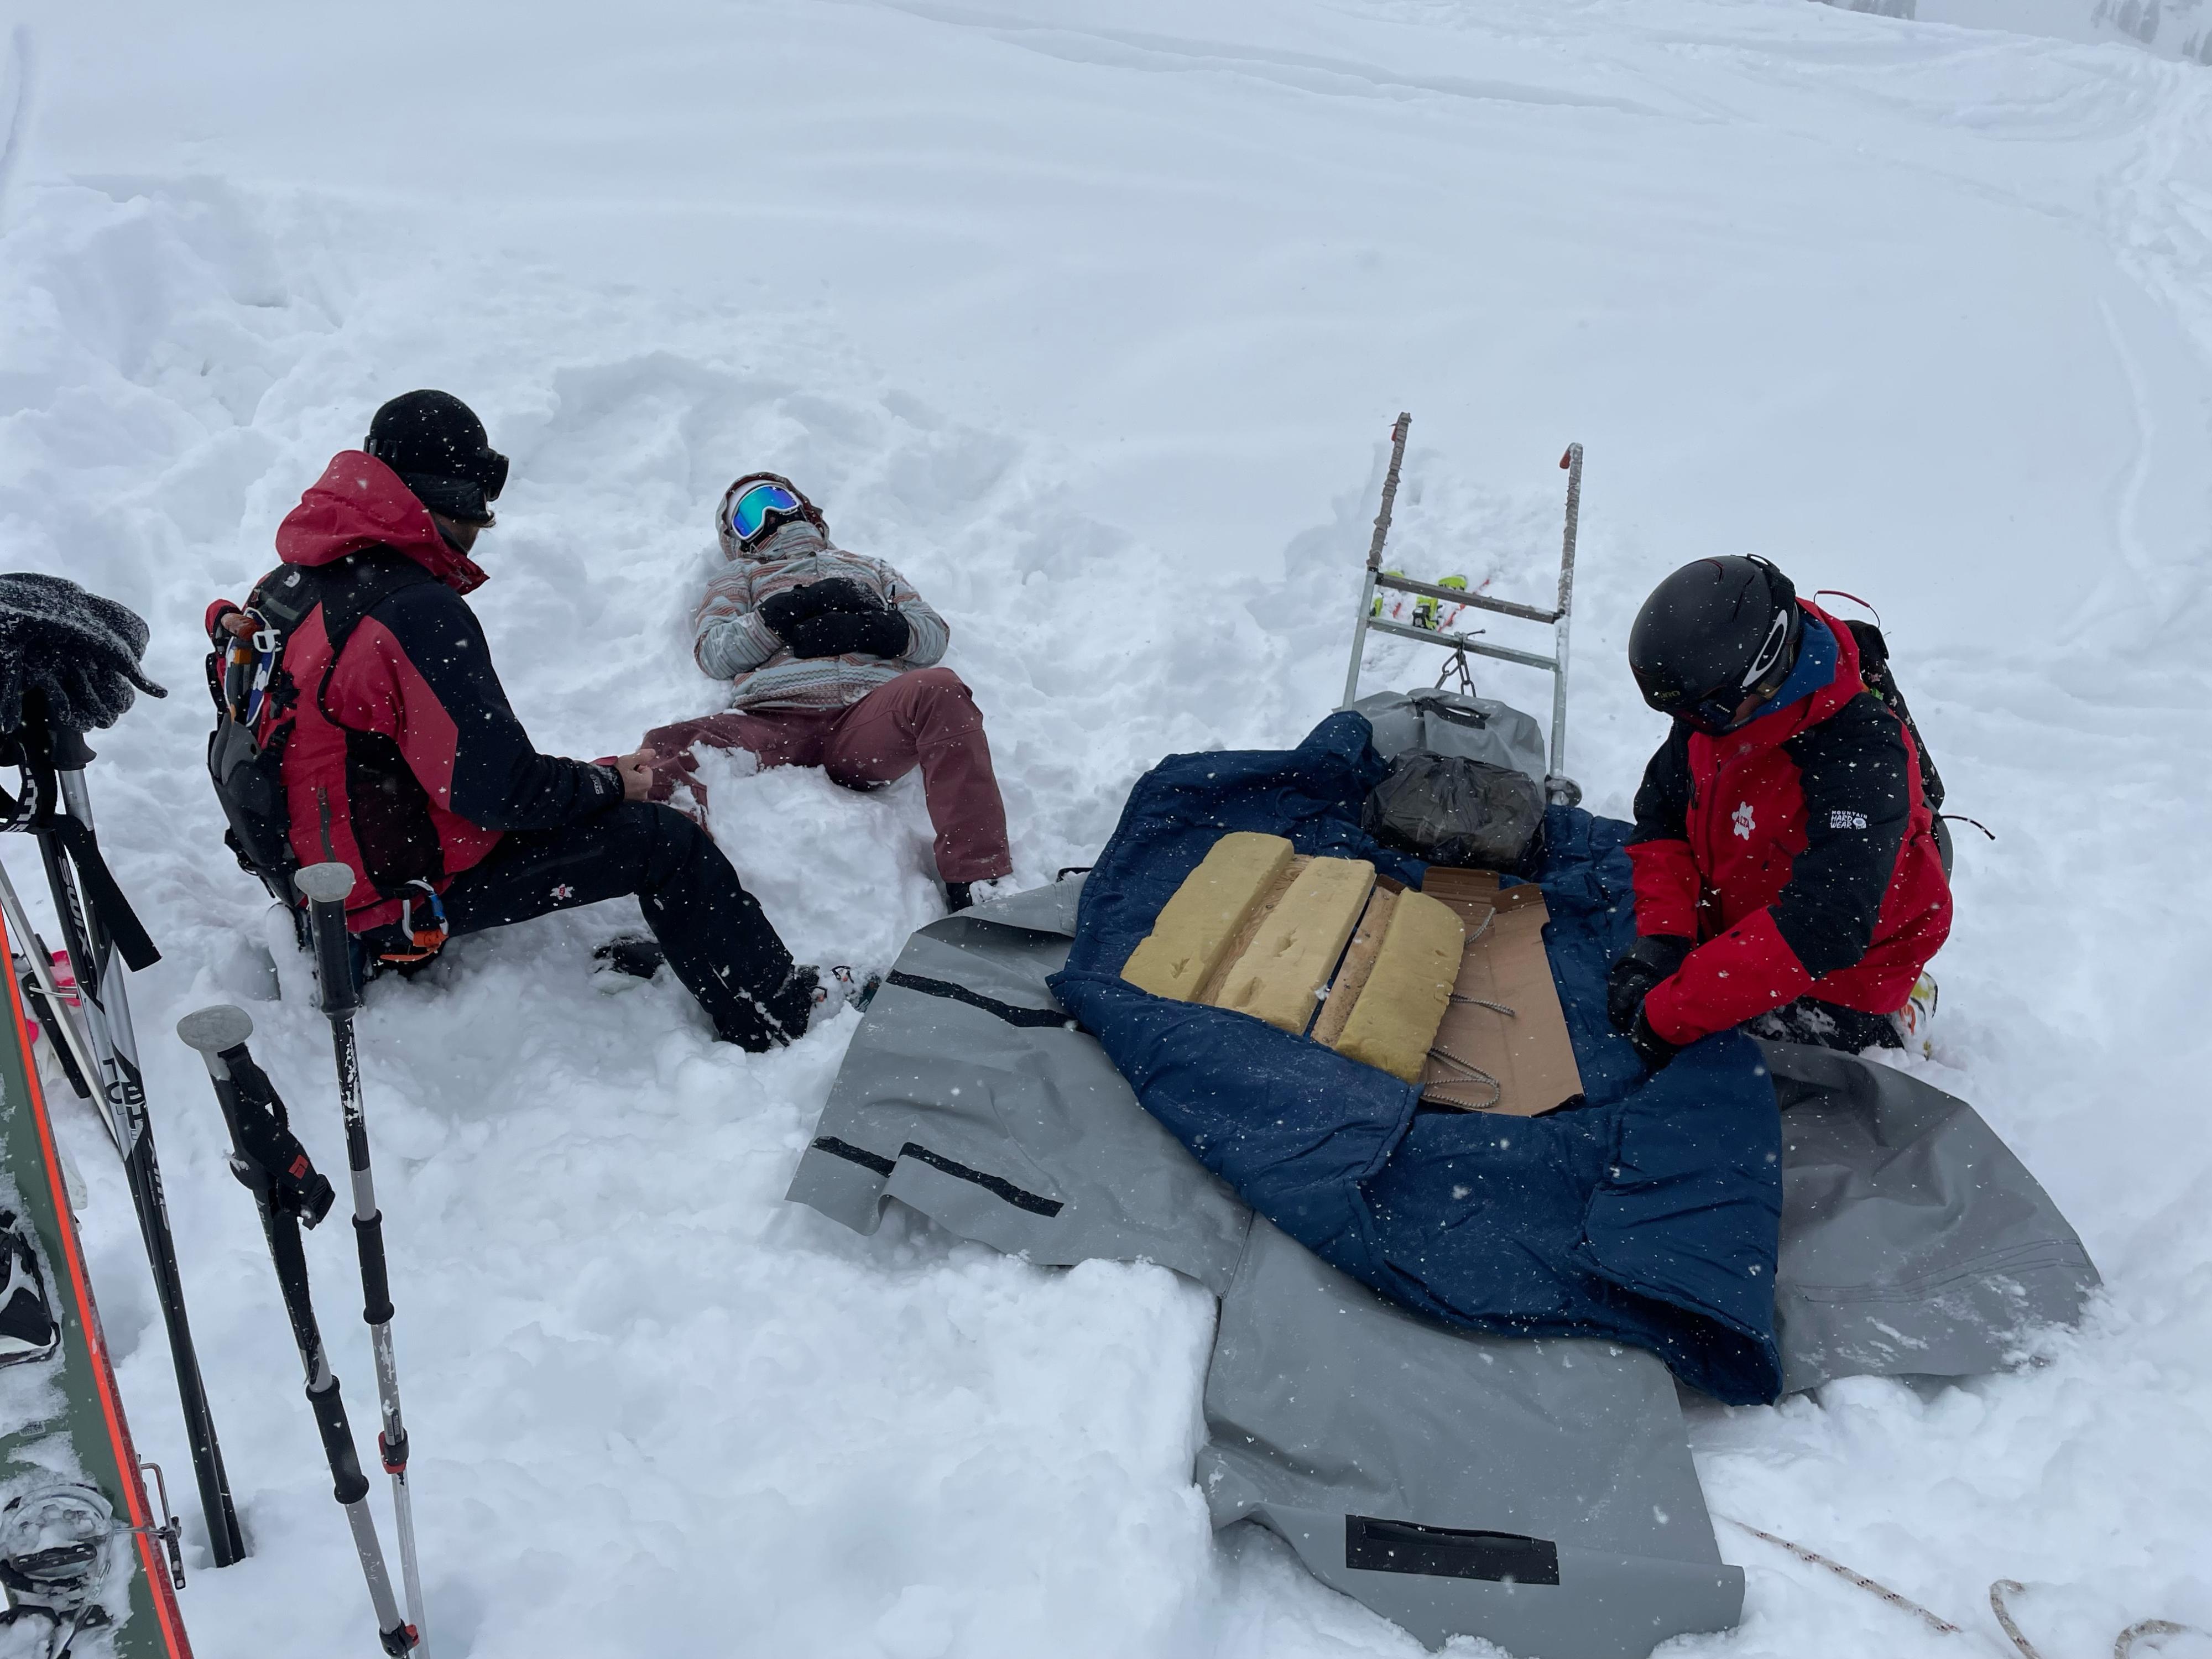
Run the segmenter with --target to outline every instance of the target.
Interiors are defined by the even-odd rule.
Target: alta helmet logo
[[[1754,826],[1753,809],[1748,802],[1741,803],[1732,814],[1733,833],[1739,838],[1747,841],[1751,838]]]

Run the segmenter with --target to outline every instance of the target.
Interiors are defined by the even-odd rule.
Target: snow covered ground
[[[1028,882],[1096,852],[1133,777],[1170,750],[1291,743],[1334,703],[1389,420],[1416,414],[1394,563],[1540,599],[1554,554],[1562,447],[1589,446],[1570,765],[1598,810],[1622,812],[1657,730],[1621,665],[1626,621],[1656,577],[1698,552],[1752,550],[1878,605],[1953,800],[1999,837],[1964,831],[1933,1079],[1978,1103],[2077,1224],[2110,1286],[2093,1320],[2020,1372],[1931,1392],[1859,1380],[1768,1409],[1693,1408],[1692,1435],[1713,1508],[1842,1557],[2002,1646],[1982,1601],[1993,1577],[2029,1581],[2023,1616],[2050,1658],[2105,1652],[2120,1625],[2154,1614],[2212,1626],[2212,877],[2207,399],[2212,399],[2212,78],[2141,52],[1894,21],[1788,0],[696,0],[357,7],[33,0],[14,39],[31,88],[0,216],[0,564],[64,572],[143,611],[170,696],[106,735],[93,781],[107,848],[168,953],[134,988],[184,1273],[252,1559],[195,1573],[183,1605],[204,1655],[368,1652],[367,1602],[327,1485],[251,1206],[223,1171],[214,1103],[173,1021],[209,1000],[265,999],[255,887],[224,855],[203,775],[198,611],[264,569],[276,520],[385,396],[431,384],[467,397],[517,462],[477,600],[511,696],[544,748],[590,757],[714,703],[683,646],[720,487],[749,467],[787,470],[823,501],[842,542],[900,564],[953,623],[951,658],[987,709]],[[1321,1588],[1262,1533],[1212,1538],[1188,1476],[1212,1298],[1149,1267],[1038,1270],[896,1219],[865,1241],[780,1200],[852,1025],[763,1059],[716,1046],[676,987],[598,989],[585,946],[635,924],[618,905],[463,942],[425,982],[377,987],[362,1030],[439,1655],[1411,1656],[1412,1638]],[[790,774],[723,781],[717,828],[801,953],[881,966],[936,902],[916,793],[858,798]],[[88,1119],[71,1122],[100,1293],[137,1431],[198,1528],[167,1362],[122,1182]],[[1962,1645],[1723,1525],[1751,1586],[1741,1632],[1679,1643],[1680,1656],[1912,1656]],[[322,1026],[298,998],[246,1000],[318,1159],[343,1162]],[[358,1421],[374,1395],[343,1226],[308,1241]],[[1389,646],[1370,685],[1434,671]],[[1541,687],[1501,673],[1486,687],[1541,709]]]

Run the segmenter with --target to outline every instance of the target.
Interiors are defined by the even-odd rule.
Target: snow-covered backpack
[[[210,778],[228,824],[224,839],[243,868],[258,878],[276,901],[296,911],[293,877],[300,865],[293,847],[282,763],[295,723],[301,689],[284,664],[286,647],[305,620],[320,606],[330,651],[313,697],[322,711],[329,682],[352,631],[379,603],[396,592],[436,579],[410,559],[372,548],[319,568],[285,564],[254,589],[242,609],[255,625],[252,634],[219,641],[207,658],[208,679],[217,716],[206,756]]]

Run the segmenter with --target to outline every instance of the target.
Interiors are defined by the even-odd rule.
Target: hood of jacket
[[[1860,673],[1860,659],[1856,641],[1849,629],[1808,600],[1796,601],[1809,617],[1820,623],[1834,638],[1837,658],[1832,673],[1814,690],[1754,718],[1740,728],[1717,735],[1694,732],[1692,742],[1709,744],[1715,754],[1730,762],[1757,750],[1773,749],[1826,720],[1865,690]]]
[[[285,563],[319,568],[372,546],[388,546],[405,556],[459,593],[467,594],[488,580],[488,573],[445,540],[426,507],[387,465],[362,451],[349,450],[334,457],[323,474],[280,524],[275,539],[279,556]]]

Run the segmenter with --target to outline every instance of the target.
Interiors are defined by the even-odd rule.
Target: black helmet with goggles
[[[1711,734],[1727,731],[1737,723],[1737,711],[1750,698],[1762,702],[1779,692],[1797,659],[1803,615],[1790,579],[1765,558],[1717,555],[1693,561],[1664,579],[1644,602],[1632,628],[1628,650],[1632,672],[1645,700],[1652,708]]]

